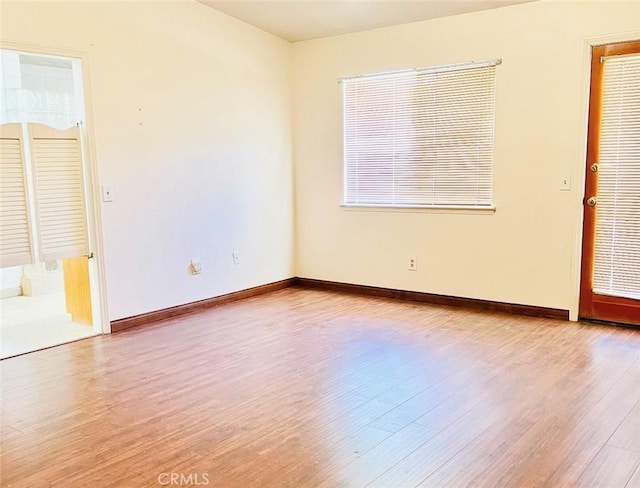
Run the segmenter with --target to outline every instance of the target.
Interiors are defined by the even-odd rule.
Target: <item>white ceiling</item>
[[[440,17],[501,7],[536,0],[222,0],[198,0],[199,2],[246,22],[291,42],[313,39]]]

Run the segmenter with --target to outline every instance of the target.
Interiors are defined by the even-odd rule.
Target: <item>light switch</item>
[[[571,177],[570,175],[566,175],[561,177],[560,184],[560,190],[563,191],[570,191],[571,189]]]
[[[102,192],[103,202],[112,202],[113,200],[112,190],[110,186],[102,186]]]

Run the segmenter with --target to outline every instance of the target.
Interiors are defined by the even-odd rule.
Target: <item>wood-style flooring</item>
[[[21,487],[135,487],[180,486],[250,487],[533,487],[640,488],[640,330],[473,311],[322,291],[290,288],[114,335],[93,338],[1,361],[1,485]]]

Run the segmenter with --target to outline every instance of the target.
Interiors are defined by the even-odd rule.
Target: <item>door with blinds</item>
[[[583,250],[579,314],[581,318],[640,325],[640,41],[595,46],[592,51],[591,80],[584,216]]]

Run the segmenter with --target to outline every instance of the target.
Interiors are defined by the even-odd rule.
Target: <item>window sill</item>
[[[494,205],[481,207],[475,206],[448,206],[444,205],[424,206],[411,205],[399,206],[363,204],[341,204],[340,206],[343,210],[352,211],[394,212],[427,213],[481,214],[495,214],[496,208]]]

